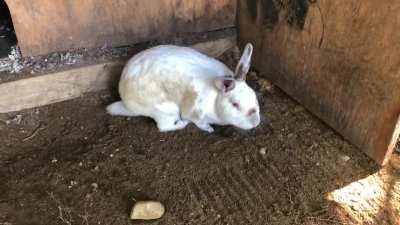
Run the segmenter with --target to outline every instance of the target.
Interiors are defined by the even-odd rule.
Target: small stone
[[[304,107],[303,107],[299,105],[297,105],[296,107],[295,105],[294,112],[297,113],[304,111]]]
[[[265,155],[266,153],[267,148],[266,147],[262,147],[264,148],[261,148],[259,152],[261,155]]]
[[[19,125],[21,123],[22,119],[22,115],[17,115],[11,120],[14,122]]]
[[[134,206],[131,212],[130,218],[133,220],[152,220],[161,218],[164,214],[165,212],[165,208],[160,202],[152,201],[138,201]]]
[[[98,189],[98,184],[96,183],[92,183],[91,185],[94,189]]]
[[[75,181],[70,181],[70,185],[68,185],[69,190],[70,189],[79,183]]]
[[[58,162],[59,161],[55,158],[51,160],[51,164],[52,162],[53,164]]]
[[[349,161],[350,159],[350,157],[346,155],[345,155],[341,157],[341,160],[345,162]]]
[[[260,79],[258,82],[260,86],[262,91],[266,91],[270,93],[273,93],[274,92],[274,88],[273,84],[271,84],[268,80],[264,79]]]
[[[114,157],[114,154],[112,154],[108,155],[112,158]]]
[[[22,115],[16,115],[16,116],[13,120],[18,124],[20,124],[22,120]]]

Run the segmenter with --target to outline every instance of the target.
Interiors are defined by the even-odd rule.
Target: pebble
[[[79,183],[76,181],[72,181],[74,180],[70,181],[70,185],[67,187],[70,189]]]
[[[349,161],[350,159],[350,157],[346,155],[342,156],[341,159],[345,162]]]
[[[19,125],[21,123],[22,119],[22,115],[16,115],[13,119],[9,120],[6,121],[7,126],[8,125],[12,123],[15,123]]]
[[[91,185],[94,189],[98,189],[98,184],[96,183],[92,183]]]
[[[259,81],[258,82],[261,87],[262,92],[263,91],[266,91],[270,93],[273,93],[274,92],[274,88],[273,84],[268,81],[269,80],[263,79],[259,79]]]
[[[265,155],[267,150],[266,146],[265,148],[264,146],[263,148],[261,148],[259,152],[261,155]]]
[[[140,201],[136,202],[132,209],[130,217],[133,220],[152,220],[161,218],[164,214],[165,212],[165,208],[160,202],[154,201]]]
[[[304,107],[299,105],[297,105],[296,107],[295,105],[294,112],[297,113],[304,111]]]

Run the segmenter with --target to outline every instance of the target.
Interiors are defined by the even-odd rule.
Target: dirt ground
[[[0,225],[33,225],[46,224],[83,225],[106,224],[120,225],[127,224],[157,224],[161,225],[186,224],[206,225],[229,224],[310,224],[400,224],[400,157],[396,154],[388,166],[380,169],[371,160],[278,89],[270,87],[265,80],[259,78],[253,73],[249,78],[249,83],[258,92],[262,115],[271,122],[264,122],[256,129],[246,132],[230,127],[216,127],[216,132],[212,134],[205,133],[191,125],[183,130],[170,133],[159,133],[153,121],[146,118],[111,117],[105,113],[104,107],[118,97],[108,92],[88,94],[78,99],[53,105],[0,116]],[[129,212],[135,200],[156,199],[166,205],[166,214],[159,220],[147,222],[129,220]],[[221,58],[231,66],[234,62],[233,57],[226,55]]]

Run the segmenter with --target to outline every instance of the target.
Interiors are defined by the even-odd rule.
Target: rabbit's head
[[[238,64],[236,68],[234,77],[223,77],[215,79],[215,85],[219,92],[216,102],[216,114],[226,123],[246,130],[251,129],[259,125],[260,121],[260,115],[259,104],[255,93],[253,89],[246,84],[246,76],[249,70],[253,51],[253,47],[249,42],[245,48]]]

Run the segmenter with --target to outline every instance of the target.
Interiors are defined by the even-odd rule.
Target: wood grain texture
[[[0,85],[0,113],[4,113],[42,106],[78,97],[85,93],[107,89],[107,88],[116,82],[124,64],[120,62],[111,62],[109,63],[103,63],[50,74],[4,83]]]
[[[196,0],[190,1],[180,0],[59,0],[6,0],[11,13],[20,48],[24,56],[38,55],[75,48],[84,47],[88,48],[106,46],[121,46],[165,37],[173,34],[210,31],[235,26],[236,0]]]
[[[119,78],[126,60],[121,60],[85,66],[67,70],[19,80],[2,83],[0,85],[0,113],[5,113],[42,106],[71,99],[79,97],[86,93],[104,90],[116,90]],[[203,42],[191,46],[197,50],[212,57],[217,57],[221,55],[226,51],[236,45],[236,37],[228,37],[213,41]]]
[[[239,0],[239,40],[241,44],[248,41],[255,43],[255,66],[266,74],[265,76],[321,118],[380,164],[386,163],[393,149],[399,133],[400,97],[400,33],[398,29],[400,25],[400,2],[396,0],[388,0],[384,2],[377,0],[364,1],[354,0],[319,0],[315,1],[297,0],[295,5],[280,5],[270,0]]]

